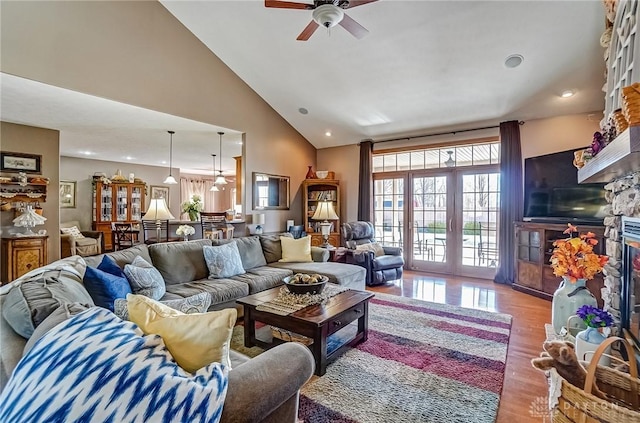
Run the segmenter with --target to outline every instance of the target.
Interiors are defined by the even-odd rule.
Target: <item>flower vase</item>
[[[316,179],[316,173],[312,170],[312,166],[308,166],[308,171],[305,177],[307,179]]]
[[[190,221],[197,221],[199,218],[199,213],[196,211],[189,211],[188,214]]]
[[[554,330],[557,334],[561,334],[563,327],[565,327],[570,316],[575,315],[578,309],[583,305],[590,305],[597,306],[596,298],[591,293],[586,286],[586,279],[578,279],[574,284],[566,277],[564,277],[559,287],[554,293],[552,303],[552,323]]]
[[[183,237],[183,241],[188,241],[189,240],[188,235],[184,235]]]
[[[575,348],[576,354],[579,360],[590,361],[595,351],[603,341],[607,338],[602,334],[598,328],[588,327],[588,328],[578,333],[576,336]],[[602,356],[597,364],[604,366],[610,366],[610,359],[606,356]],[[610,349],[608,347],[605,353],[610,353]]]

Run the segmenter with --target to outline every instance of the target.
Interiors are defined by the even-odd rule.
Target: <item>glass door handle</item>
[[[450,218],[449,221],[449,232],[452,232],[453,231],[452,224],[452,220],[454,219]]]

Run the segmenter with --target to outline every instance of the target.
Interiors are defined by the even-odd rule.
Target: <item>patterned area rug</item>
[[[370,303],[369,336],[367,341],[349,350],[328,366],[327,373],[321,377],[315,377],[302,388],[299,417],[303,423],[360,423],[473,422],[495,422],[504,375],[512,316],[415,300],[377,293]],[[260,352],[259,348],[246,349],[242,345],[242,327],[237,327],[231,347],[253,357]]]

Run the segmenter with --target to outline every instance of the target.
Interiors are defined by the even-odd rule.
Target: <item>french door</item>
[[[378,174],[374,177],[374,200],[376,238],[385,245],[403,246],[407,268],[416,270],[474,277],[493,278],[498,264],[499,171],[496,165],[448,169],[438,169]]]

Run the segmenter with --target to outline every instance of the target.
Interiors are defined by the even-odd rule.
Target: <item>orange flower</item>
[[[603,266],[607,263],[608,257],[604,255],[599,255],[593,252],[593,247],[599,243],[592,232],[588,232],[577,237],[572,237],[565,239],[557,240],[553,242],[554,249],[550,261],[555,275],[568,278],[573,284],[579,279],[591,280],[598,273],[602,271]],[[576,233],[578,228],[568,223],[568,228],[562,233],[569,234]]]

